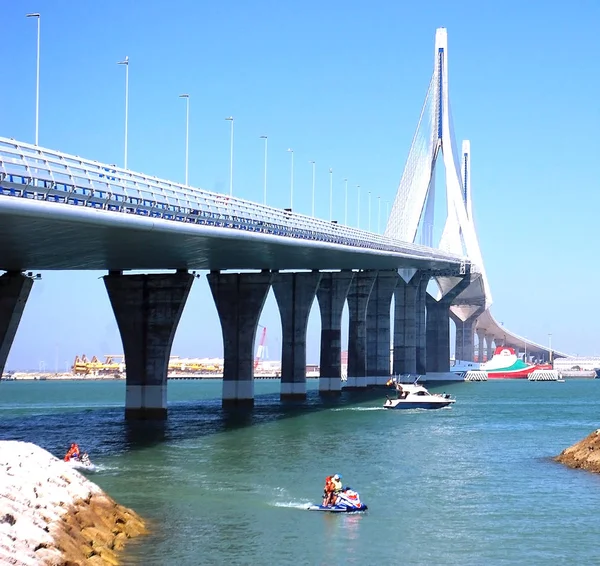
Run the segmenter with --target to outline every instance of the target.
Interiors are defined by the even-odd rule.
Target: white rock
[[[52,538],[47,529],[57,522],[75,501],[88,498],[90,495],[103,493],[101,489],[47,451],[31,443],[16,441],[0,441],[0,564],[13,564],[17,566],[30,566],[44,563],[60,556],[54,549],[41,549],[35,551],[39,544],[48,544],[52,542]]]

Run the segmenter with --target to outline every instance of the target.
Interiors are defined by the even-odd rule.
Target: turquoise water
[[[474,564],[600,564],[597,517],[600,504],[600,476],[563,467],[550,459],[600,426],[597,409],[599,380],[574,380],[561,383],[499,380],[485,383],[463,383],[442,388],[458,398],[453,408],[434,411],[388,411],[381,408],[386,393],[344,394],[340,400],[322,402],[313,388],[306,403],[280,405],[278,381],[256,381],[257,404],[252,412],[225,412],[220,407],[221,381],[169,381],[169,420],[165,423],[128,423],[123,420],[124,382],[0,382],[0,438],[34,441],[61,457],[72,440],[88,451],[100,470],[91,478],[123,504],[132,507],[151,522],[152,535],[129,544],[123,563],[143,565],[252,564]],[[365,514],[341,516],[304,511],[305,504],[319,501],[325,474],[342,473],[344,482],[359,491],[370,510]]]

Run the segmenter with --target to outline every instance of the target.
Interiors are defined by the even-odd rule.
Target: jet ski
[[[85,454],[80,458],[71,457],[66,463],[66,464],[79,471],[94,472],[96,471],[96,466],[92,463],[87,454]]]
[[[334,505],[309,505],[306,510],[313,511],[318,511],[336,513],[348,513],[363,512],[367,510],[367,505],[361,502],[359,494],[355,491],[348,487],[347,487],[337,494],[337,498]]]

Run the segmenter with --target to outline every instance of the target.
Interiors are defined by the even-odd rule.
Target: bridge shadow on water
[[[8,417],[0,416],[0,440],[19,440],[33,442],[60,457],[72,442],[78,442],[82,449],[96,455],[106,456],[123,452],[145,449],[162,444],[204,437],[285,419],[291,419],[313,413],[384,399],[387,390],[381,388],[362,391],[347,391],[338,396],[320,396],[318,391],[309,391],[305,401],[280,401],[279,394],[256,395],[254,407],[225,408],[221,406],[221,399],[209,399],[168,403],[168,418],[164,420],[125,420],[124,407],[89,407],[82,409],[45,407]]]

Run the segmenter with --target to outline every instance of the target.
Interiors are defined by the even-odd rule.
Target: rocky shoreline
[[[572,446],[562,451],[554,460],[575,469],[582,469],[596,473],[600,473],[600,429],[597,429],[585,438]]]
[[[95,565],[99,566],[119,564],[118,553],[129,539],[147,533],[144,521],[133,511],[118,504],[97,486],[67,464],[35,444],[17,441],[0,441],[0,564],[11,564],[17,566],[50,565],[57,566]]]

